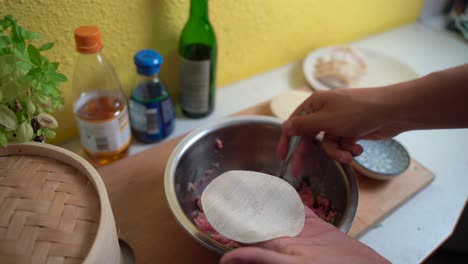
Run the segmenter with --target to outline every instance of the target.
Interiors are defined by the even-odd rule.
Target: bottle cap
[[[102,47],[101,35],[99,29],[95,26],[82,26],[77,28],[74,33],[76,46],[76,50],[81,53],[85,53],[85,54],[98,52]]]
[[[137,68],[138,73],[146,76],[150,76],[155,74],[159,72],[163,59],[161,55],[157,52],[153,50],[147,49],[143,50],[139,50],[134,57],[134,62]]]

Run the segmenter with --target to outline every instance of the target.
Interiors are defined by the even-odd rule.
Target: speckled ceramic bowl
[[[407,151],[400,143],[393,139],[387,139],[383,140],[361,140],[356,143],[360,144],[364,149],[364,152],[359,156],[355,158],[352,164],[353,168],[365,175],[372,178],[382,180],[390,180],[403,173],[410,166],[410,157]]]

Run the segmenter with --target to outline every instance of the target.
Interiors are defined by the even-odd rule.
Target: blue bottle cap
[[[162,56],[160,54],[153,50],[147,49],[143,50],[139,50],[134,57],[134,62],[137,68],[138,73],[146,76],[150,76],[155,74],[159,72],[161,64],[162,64],[163,60]]]

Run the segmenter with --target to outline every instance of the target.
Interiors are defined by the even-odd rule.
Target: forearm
[[[426,129],[449,128],[459,128],[468,127],[468,64],[439,72],[435,72],[421,78],[412,81],[389,87],[385,91],[385,109],[387,116],[390,116],[389,123],[404,130]]]

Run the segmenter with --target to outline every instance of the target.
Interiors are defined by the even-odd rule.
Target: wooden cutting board
[[[181,136],[153,147],[136,155],[128,157],[115,163],[99,169],[107,188],[120,238],[129,244],[135,254],[137,263],[218,263],[219,256],[205,248],[193,239],[178,225],[167,204],[164,192],[164,171],[166,163],[172,151],[183,136]],[[400,176],[390,181],[383,182],[370,179],[356,173],[358,178],[360,195],[358,213],[349,233],[352,237],[357,237],[376,225],[383,218],[432,181],[434,177],[432,173],[413,159],[410,168]],[[271,115],[268,102],[264,103],[242,111],[238,115],[254,114],[259,115]]]

